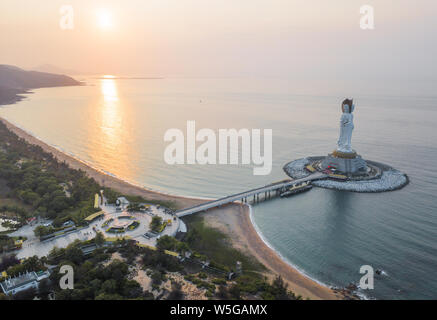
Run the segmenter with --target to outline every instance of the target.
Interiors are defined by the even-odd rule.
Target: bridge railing
[[[231,195],[221,198],[203,203],[192,207],[179,210],[175,212],[176,215],[192,211],[206,206],[205,210],[212,208],[216,206],[215,204],[225,201],[229,199],[235,199],[231,202],[238,200],[240,198],[244,198],[258,193],[270,191],[298,183],[307,181],[311,181],[325,178],[328,175],[317,172],[306,177],[298,179],[292,180],[285,180],[266,185],[262,187],[256,188],[243,192]]]
[[[292,180],[288,180],[287,182],[278,182],[274,183],[261,187],[253,189],[243,192],[227,196],[214,200],[209,201],[195,206],[179,210],[175,212],[176,213],[186,211],[205,206],[207,206],[214,203],[224,201],[231,198],[235,198],[244,197],[244,195],[259,190],[276,186],[280,187],[284,184],[292,182]]]

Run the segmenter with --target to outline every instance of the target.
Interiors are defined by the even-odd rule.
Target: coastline
[[[46,143],[8,121],[2,117],[0,117],[0,121],[4,123],[10,131],[14,132],[18,137],[22,138],[31,144],[39,146],[45,151],[53,154],[56,159],[61,162],[65,162],[72,168],[84,171],[90,177],[94,179],[103,186],[115,189],[125,194],[141,196],[149,200],[172,201],[179,208],[183,208],[193,206],[205,202],[205,199],[188,198],[174,195],[167,194],[151,190],[138,186],[98,169],[92,167],[83,161],[68,154]]]
[[[23,89],[9,88],[0,86],[0,106],[5,105],[12,105],[19,102],[24,99],[25,99],[27,94],[31,94],[32,92]]]
[[[255,258],[267,268],[265,275],[271,279],[280,274],[288,286],[296,295],[300,295],[304,298],[333,300],[334,299],[343,299],[344,295],[318,283],[287,263],[277,252],[268,246],[256,229],[250,218],[250,206],[234,203],[221,208],[210,209],[203,215],[207,224],[220,230],[226,234],[231,241],[231,245]],[[14,133],[31,144],[40,146],[45,151],[53,154],[58,161],[65,162],[71,167],[85,172],[103,186],[112,188],[124,194],[141,196],[150,200],[171,201],[179,208],[185,208],[205,202],[205,199],[195,198],[190,198],[162,193],[137,186],[92,167],[79,159],[67,154],[35,137],[1,117],[1,121]]]
[[[287,284],[289,289],[297,295],[301,295],[303,299],[309,298],[313,300],[331,300],[344,299],[345,295],[341,292],[336,292],[330,288],[317,282],[299,271],[288,263],[273,249],[264,241],[251,220],[250,213],[250,206],[243,204],[230,204],[221,208],[211,209],[202,214],[206,224],[221,231],[227,235],[233,247],[253,257],[266,267],[267,271],[263,274],[272,281],[276,275],[280,275]]]

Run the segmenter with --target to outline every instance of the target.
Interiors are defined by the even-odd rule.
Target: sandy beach
[[[277,253],[266,245],[256,231],[250,220],[250,211],[248,206],[240,204],[231,204],[224,207],[216,209],[211,209],[207,213],[203,213],[206,222],[209,226],[217,228],[228,235],[232,245],[236,248],[254,257],[265,266],[268,270],[265,275],[271,279],[276,275],[281,275],[295,294],[300,295],[304,298],[317,299],[342,299],[341,295],[326,287],[321,285],[297,271],[284,261],[281,258]],[[73,168],[82,170],[102,185],[112,188],[124,194],[137,195],[151,200],[172,201],[179,208],[189,207],[206,201],[201,199],[188,198],[165,194],[143,188],[111,176],[89,166],[80,160],[66,154],[36,138],[10,123],[4,119],[0,118],[10,130],[31,144],[38,145],[46,151],[53,154],[59,161],[67,163]]]
[[[250,209],[247,205],[239,204],[233,204],[217,209],[212,209],[204,214],[205,222],[210,226],[218,229],[228,235],[233,246],[237,249],[256,258],[261,263],[269,269],[265,274],[269,279],[273,279],[277,275],[281,275],[285,282],[288,283],[288,288],[297,295],[301,295],[304,298],[330,300],[344,298],[341,294],[335,292],[329,288],[319,284],[311,279],[302,274],[283,260],[276,252],[266,245],[255,229],[250,219]]]
[[[0,119],[9,129],[20,137],[24,139],[29,143],[40,146],[44,151],[51,153],[61,162],[65,162],[72,168],[81,170],[87,173],[88,176],[94,178],[100,185],[112,188],[124,194],[141,196],[149,200],[173,201],[177,208],[183,208],[193,206],[205,202],[205,199],[198,199],[181,197],[157,192],[131,184],[127,182],[107,174],[101,171],[91,167],[78,159],[66,154],[31,135],[19,128],[15,126],[6,120],[0,117]]]

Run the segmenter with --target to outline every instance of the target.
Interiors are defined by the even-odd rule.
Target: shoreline
[[[23,89],[6,87],[0,86],[0,106],[5,105],[13,105],[27,98],[27,95],[34,93],[28,89]]]
[[[121,179],[102,170],[93,167],[89,164],[55,147],[48,144],[10,122],[2,117],[0,117],[0,121],[4,123],[10,131],[14,132],[17,136],[27,141],[28,143],[39,146],[45,151],[52,154],[58,161],[67,163],[71,168],[84,171],[88,176],[94,179],[98,183],[103,186],[112,188],[125,194],[141,196],[148,200],[171,201],[179,208],[189,207],[206,202],[206,199],[184,197],[180,196],[167,194],[155,191],[142,187]]]
[[[308,278],[312,281],[322,286],[327,288],[331,288],[332,287],[322,282],[315,279],[310,276],[296,266],[277,251],[274,248],[262,234],[262,232],[260,231],[258,226],[254,220],[252,206],[247,204],[248,208],[248,215],[251,223],[260,238],[267,247],[268,247],[278,255],[282,261],[283,261],[292,268],[296,270],[301,274]]]
[[[249,254],[265,266],[268,270],[265,274],[268,278],[273,279],[275,275],[280,275],[296,295],[300,295],[304,298],[333,300],[345,298],[343,294],[336,292],[312,279],[283,259],[280,254],[270,247],[262,238],[251,218],[251,210],[249,206],[235,203],[222,208],[210,209],[203,215],[207,224],[219,229],[229,236],[231,240],[231,245]],[[128,182],[93,167],[83,161],[56,148],[51,146],[1,117],[0,120],[6,125],[8,129],[31,144],[39,146],[45,151],[52,154],[59,162],[65,162],[72,168],[81,170],[94,179],[103,186],[112,188],[124,194],[141,196],[149,200],[169,201],[174,203],[180,209],[204,203],[206,199],[184,197],[157,192]],[[227,221],[233,221],[233,224],[228,224]]]
[[[233,247],[254,258],[266,267],[266,271],[261,273],[271,281],[276,275],[280,275],[288,285],[288,289],[292,291],[297,295],[301,295],[303,299],[309,298],[313,300],[335,300],[344,299],[348,296],[342,292],[336,291],[318,282],[301,272],[281,257],[279,253],[268,245],[263,239],[256,229],[256,225],[252,224],[250,209],[249,205],[236,203],[217,208],[211,209],[202,214],[207,225],[217,229],[226,234],[229,238],[230,242]]]

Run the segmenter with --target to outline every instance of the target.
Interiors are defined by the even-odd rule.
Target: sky
[[[0,5],[0,63],[16,65],[28,69],[47,64],[85,74],[91,73],[172,77],[293,77],[297,79],[353,79],[365,81],[414,81],[425,86],[436,82],[437,30],[437,2],[433,0],[234,0],[127,0],[120,1],[49,0],[1,0]],[[374,7],[374,30],[360,29],[360,8],[363,4]],[[74,11],[74,27],[71,31],[60,28],[60,8],[64,5],[71,5]]]

